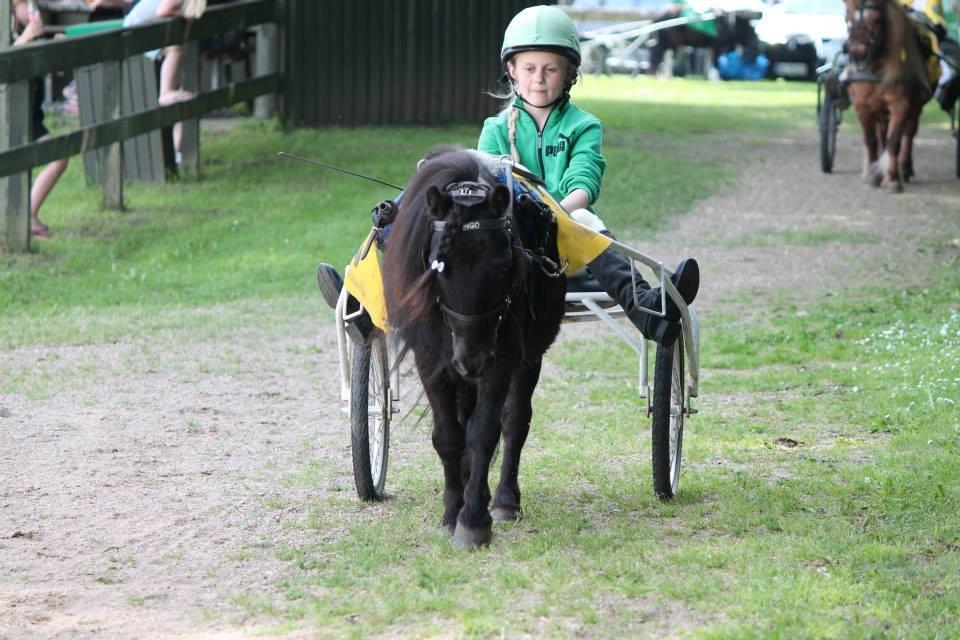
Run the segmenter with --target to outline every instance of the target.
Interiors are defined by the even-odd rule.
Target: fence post
[[[0,230],[4,235],[4,243],[8,250],[15,252],[27,252],[30,246],[30,172],[22,172],[18,174],[0,178]],[[21,81],[0,87],[0,144],[0,148],[7,149],[24,145],[28,143],[29,111],[29,81]]]
[[[182,158],[179,170],[184,175],[194,178],[199,177],[199,119],[193,119],[182,122],[181,154]],[[184,90],[197,94],[200,90],[200,68],[199,43],[195,40],[183,44],[184,52],[182,71],[182,85]]]
[[[124,164],[123,155],[123,141],[104,147],[102,155],[102,203],[104,208],[124,210],[123,193]],[[123,94],[121,61],[112,61],[102,63],[103,83],[103,120],[108,121],[117,119],[123,115],[122,98]]]
[[[255,74],[260,75],[277,71],[279,67],[280,43],[279,30],[276,23],[265,23],[258,26],[256,30],[255,67]],[[254,113],[257,118],[263,120],[272,118],[276,114],[277,94],[272,94],[256,97],[254,105]]]
[[[30,202],[29,198],[30,182],[29,171],[18,174],[0,178],[0,232],[3,236],[3,244],[10,252],[27,252],[30,247]],[[25,145],[28,141],[29,111],[30,105],[29,82],[24,80],[12,84],[0,85],[0,150]],[[12,42],[11,23],[11,0],[0,0],[0,50],[10,47]]]

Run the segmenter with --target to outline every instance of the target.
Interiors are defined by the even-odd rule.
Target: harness
[[[511,195],[510,205],[502,216],[494,218],[475,218],[461,222],[457,232],[505,232],[515,239],[514,249],[520,249],[522,258],[530,266],[535,266],[548,277],[556,278],[563,274],[564,269],[546,254],[554,217],[549,207],[526,192],[516,193],[512,175],[508,170],[506,182]],[[438,299],[437,303],[448,325],[475,325],[496,318],[497,328],[501,325],[507,311],[511,309],[512,301],[509,292],[500,303],[485,311],[470,314],[462,313],[449,307],[443,300]],[[469,208],[482,204],[488,199],[492,189],[490,185],[475,181],[461,181],[449,184],[442,190],[456,204]],[[445,261],[441,249],[441,242],[449,221],[445,220],[433,220],[429,249],[426,255],[425,266],[439,274],[445,270]],[[537,272],[529,267],[523,286],[528,298],[529,312],[523,319],[527,322],[534,318],[533,301]],[[525,334],[525,330],[515,312],[510,314],[521,335]],[[520,338],[522,358],[526,358],[525,340]],[[516,220],[521,229],[516,234],[510,219]]]
[[[453,203],[469,208],[484,203],[492,191],[491,187],[484,183],[473,181],[461,181],[448,184],[442,192],[451,197]],[[511,301],[508,293],[501,303],[486,311],[472,314],[464,314],[452,309],[441,300],[437,301],[443,315],[449,324],[451,319],[457,322],[468,325],[480,323],[496,317],[498,327],[502,321],[504,311],[509,308]],[[473,232],[504,231],[512,236],[513,232],[508,215],[509,211],[496,218],[485,218],[468,220],[460,224],[459,232]],[[440,252],[440,243],[448,224],[447,220],[434,220],[432,229],[429,252],[427,256],[426,263],[431,270],[441,273],[445,270],[444,256]]]
[[[885,42],[886,18],[886,7],[885,3],[872,0],[865,0],[852,12],[852,19],[848,21],[848,32],[852,34],[856,30],[861,30],[866,34],[865,49],[864,55],[858,59],[854,59],[854,74],[862,76],[868,75],[866,71],[883,51]],[[869,12],[875,12],[880,15],[881,19],[872,25],[867,20]],[[858,77],[849,79],[879,81],[880,77],[875,74],[869,74],[873,77]]]

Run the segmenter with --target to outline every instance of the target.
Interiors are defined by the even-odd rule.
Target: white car
[[[759,39],[765,46],[765,52],[771,63],[772,76],[813,78],[816,67],[826,61],[832,61],[836,53],[840,51],[847,36],[845,16],[845,3],[841,0],[784,0],[779,3],[769,6],[754,26]]]

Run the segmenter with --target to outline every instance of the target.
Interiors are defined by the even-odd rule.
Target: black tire
[[[820,157],[822,173],[831,173],[833,167],[836,150],[836,140],[839,123],[839,108],[836,103],[836,99],[828,87],[824,92],[824,98],[818,123],[820,136]]]
[[[957,179],[960,179],[960,98],[955,102],[954,109],[954,116],[953,120],[956,124],[955,125],[954,135],[956,139],[956,163],[955,170]]]
[[[388,458],[390,421],[392,416],[390,396],[389,366],[385,335],[376,331],[363,346],[353,345],[351,373],[351,445],[355,484],[359,497],[366,501],[383,500]]]
[[[659,499],[666,500],[675,497],[679,490],[685,399],[683,340],[681,336],[671,348],[658,346],[655,365],[652,416],[652,454],[654,491]]]

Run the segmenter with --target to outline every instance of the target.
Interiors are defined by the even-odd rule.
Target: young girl
[[[506,28],[501,58],[514,98],[505,110],[484,122],[477,150],[496,156],[508,155],[544,180],[548,191],[576,221],[596,231],[610,235],[600,219],[588,209],[598,198],[605,165],[602,149],[602,125],[596,117],[579,109],[570,102],[569,91],[577,79],[580,62],[579,36],[572,21],[562,10],[548,6],[535,6],[519,12]],[[679,310],[668,297],[666,319],[649,314],[643,309],[660,310],[661,289],[654,289],[633,270],[627,258],[607,249],[587,266],[610,296],[623,307],[627,316],[646,337],[667,346],[673,345],[680,333]],[[699,286],[699,269],[695,260],[687,259],[680,263],[671,279],[687,304],[694,300]],[[335,309],[343,280],[331,265],[321,264],[318,269],[318,284],[327,303]],[[372,326],[368,319],[362,318],[347,330],[353,338],[362,341]]]
[[[552,6],[535,6],[523,10],[514,17],[505,31],[501,59],[513,97],[505,110],[484,122],[477,150],[495,155],[508,155],[543,179],[551,194],[576,221],[599,232],[610,235],[602,221],[588,209],[597,200],[606,163],[602,151],[602,125],[599,119],[575,106],[570,100],[569,91],[577,79],[581,59],[577,28],[565,12]],[[646,313],[643,309],[660,309],[661,292],[633,273],[627,259],[609,249],[587,265],[592,274],[611,297],[623,307],[627,316],[646,337],[669,347],[680,333],[679,311],[668,296],[666,319]],[[679,293],[688,304],[694,300],[699,286],[699,267],[694,259],[686,259],[679,264],[672,279]],[[637,306],[634,299],[634,285],[637,291]]]

